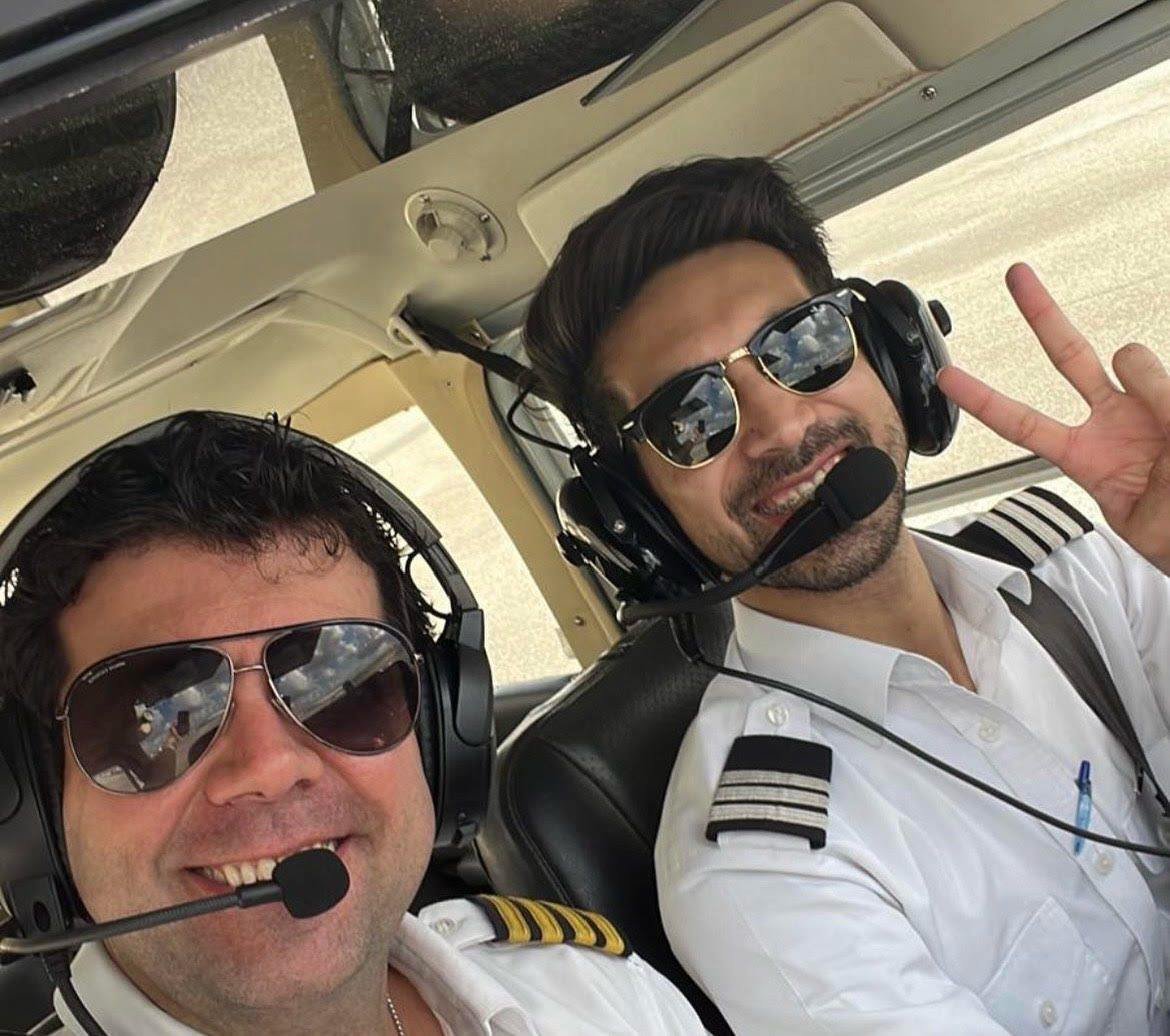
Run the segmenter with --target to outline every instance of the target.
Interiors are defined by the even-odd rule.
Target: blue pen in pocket
[[[1078,797],[1075,822],[1077,827],[1087,829],[1091,821],[1092,799],[1092,790],[1090,772],[1090,764],[1089,760],[1083,760],[1080,765],[1077,781]],[[1084,838],[1078,835],[1074,837],[1073,847],[1074,855],[1079,855],[1084,848]]]

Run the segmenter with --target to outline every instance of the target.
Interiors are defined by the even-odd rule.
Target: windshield
[[[279,22],[266,33],[204,58],[136,91],[133,112],[116,96],[0,139],[0,230],[7,244],[33,225],[40,235],[0,258],[0,308],[35,301],[38,307],[52,306],[260,218],[384,162],[396,159],[619,59],[649,42],[694,5],[694,0],[622,0],[601,7],[590,0],[501,0],[486,5],[460,0],[343,0],[291,23]],[[92,141],[92,147],[78,155],[78,141]]]

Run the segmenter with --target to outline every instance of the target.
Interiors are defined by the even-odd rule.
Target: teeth
[[[759,505],[757,509],[762,514],[775,517],[797,508],[809,500],[819,486],[823,484],[829,471],[838,463],[842,455],[839,454],[830,459],[824,466],[816,471],[811,477],[792,488],[781,497],[773,499]]]
[[[288,856],[306,849],[321,848],[336,852],[337,840],[330,839],[304,846],[278,858],[266,857],[251,861],[242,861],[211,867],[199,868],[200,872],[212,880],[234,888],[262,881],[271,880],[276,864]]]
[[[811,479],[799,484],[787,492],[784,496],[770,501],[760,506],[759,510],[764,514],[776,516],[797,507],[811,497],[819,484]]]

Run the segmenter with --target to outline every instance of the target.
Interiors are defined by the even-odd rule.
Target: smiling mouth
[[[826,457],[796,484],[784,485],[762,496],[752,507],[754,513],[773,522],[781,518],[786,518],[811,499],[828,474],[844,456],[848,449],[843,448]]]
[[[215,865],[189,868],[193,871],[211,880],[233,888],[271,880],[273,871],[278,863],[291,856],[308,849],[323,848],[335,852],[342,839],[327,839],[327,840],[306,844],[274,857],[269,856],[248,860],[242,860]]]

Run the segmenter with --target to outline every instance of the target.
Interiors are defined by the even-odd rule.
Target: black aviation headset
[[[416,731],[436,813],[435,856],[452,855],[475,834],[485,814],[494,749],[491,673],[484,647],[484,618],[468,585],[445,548],[435,527],[402,493],[370,468],[318,438],[283,427],[280,434],[332,456],[372,508],[371,518],[380,528],[400,538],[409,550],[407,558],[398,560],[408,581],[413,560],[420,556],[429,566],[450,604],[441,629],[433,639],[420,631],[415,649],[420,654],[420,703]],[[50,739],[41,722],[5,688],[0,690],[0,888],[19,935],[28,937],[65,931],[87,917],[67,867],[60,818],[60,778],[55,774]],[[116,439],[76,463],[41,491],[0,535],[0,608],[19,576],[14,567],[22,541],[77,487],[89,465],[99,456],[122,447],[148,443],[164,434],[174,421],[190,416],[182,414],[160,419]],[[271,421],[208,412],[208,416],[271,426]]]
[[[613,585],[622,601],[671,600],[692,595],[720,580],[721,572],[696,549],[624,456],[581,447],[571,452],[571,461],[578,474],[562,485],[556,500],[561,530],[557,542],[569,563],[591,566]],[[926,301],[904,283],[888,280],[872,285],[861,279],[847,279],[837,286],[851,289],[862,304],[854,307],[860,348],[884,386],[903,421],[910,450],[923,456],[941,453],[953,438],[960,411],[937,387],[937,373],[950,362],[945,337],[951,330],[950,318],[940,301]]]

